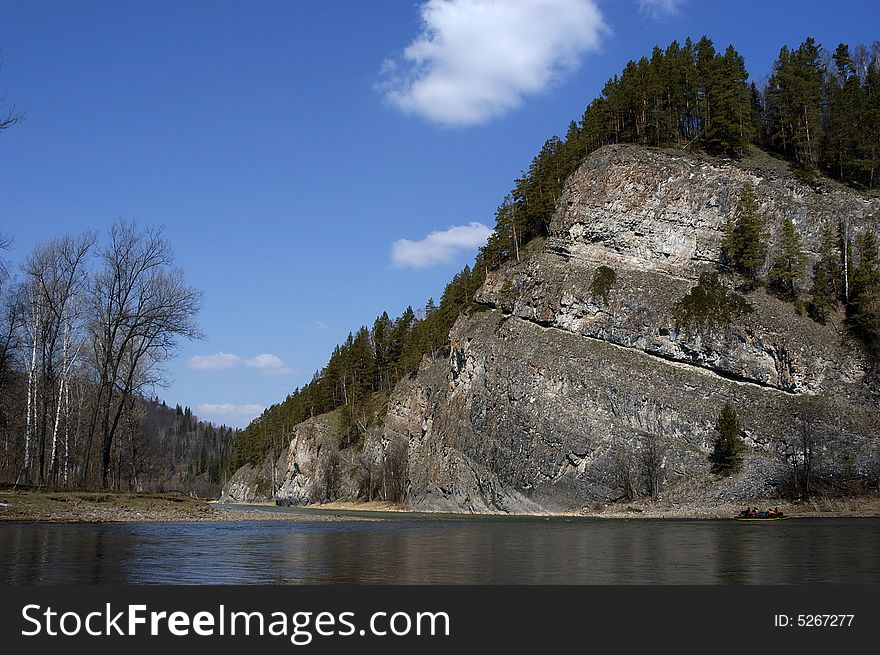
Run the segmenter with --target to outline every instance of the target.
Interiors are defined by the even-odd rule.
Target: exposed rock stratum
[[[742,185],[751,183],[769,227],[771,249],[787,216],[795,223],[812,263],[823,227],[846,222],[852,235],[880,223],[880,202],[825,179],[803,184],[772,160],[752,166],[633,146],[610,146],[592,153],[568,180],[543,246],[489,274],[475,297],[476,309],[460,316],[451,331],[449,358],[424,361],[417,375],[400,382],[391,395],[386,416],[368,435],[360,456],[379,463],[392,443],[405,445],[405,503],[409,509],[478,512],[567,512],[620,499],[622,470],[632,469],[637,492],[642,484],[639,469],[649,447],[660,454],[655,466],[662,496],[693,501],[773,496],[802,453],[805,429],[826,467],[857,474],[876,469],[879,459],[880,395],[871,362],[836,320],[822,326],[796,310],[795,306],[759,289],[747,295],[755,310],[720,329],[691,332],[677,328],[671,307],[695,285],[701,272],[717,267],[724,224],[735,212]],[[330,414],[295,427],[287,453],[276,464],[276,497],[292,504],[323,500],[315,472],[338,445]],[[710,473],[715,420],[725,401],[737,408],[747,449],[741,473],[723,479]],[[359,494],[352,450],[335,455],[341,464],[332,496],[355,497]],[[223,491],[227,499],[257,496],[255,468],[241,469]],[[617,276],[605,299],[591,296],[591,284],[599,266],[611,267]]]

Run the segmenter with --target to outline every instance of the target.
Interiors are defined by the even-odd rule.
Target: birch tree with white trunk
[[[38,449],[38,479],[41,483],[49,479],[54,483],[58,476],[58,439],[64,391],[69,382],[77,357],[82,337],[82,309],[89,276],[89,255],[97,239],[91,231],[77,236],[65,236],[37,246],[25,262],[24,270],[33,308],[29,404],[30,446]]]

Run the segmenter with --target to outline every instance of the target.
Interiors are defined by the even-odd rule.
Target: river
[[[16,584],[167,584],[438,583],[534,584],[767,584],[880,583],[880,519],[797,519],[768,523],[745,523],[728,520],[605,520],[555,517],[459,517],[411,514],[388,514],[380,521],[341,520],[332,522],[264,521],[188,523],[71,524],[0,524],[0,582]]]

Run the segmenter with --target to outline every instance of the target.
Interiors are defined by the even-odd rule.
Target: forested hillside
[[[201,497],[217,497],[222,485],[223,466],[230,455],[237,430],[223,425],[217,427],[210,422],[199,420],[188,407],[169,407],[157,397],[139,402],[140,415],[137,430],[133,433],[132,450],[129,457],[116,468],[120,477],[115,486],[119,488],[161,492],[168,491],[192,491]]]
[[[419,316],[410,307],[394,321],[386,313],[349,336],[310,383],[268,409],[245,429],[236,441],[232,466],[255,462],[284,448],[291,426],[307,418],[342,406],[343,430],[352,444],[362,437],[371,421],[383,413],[383,398],[399,379],[416,370],[423,356],[446,356],[447,333],[460,312],[467,310],[486,273],[510,259],[522,258],[531,240],[544,237],[566,180],[589,153],[608,144],[627,143],[701,151],[713,156],[741,158],[757,146],[790,163],[801,178],[825,174],[868,193],[877,188],[880,165],[880,44],[837,47],[832,55],[809,38],[796,48],[783,47],[765,87],[750,81],[742,56],[731,46],[719,52],[708,37],[696,41],[674,42],[626,65],[621,74],[610,79],[579,121],[572,121],[564,138],[550,137],[498,208],[494,232],[472,266],[466,268],[449,283],[437,308],[431,300]],[[873,232],[852,236],[845,227],[826,235],[814,280],[806,285],[799,279],[804,272],[798,234],[790,233],[782,252],[769,254],[760,223],[745,215],[740,225],[730,225],[726,272],[746,273],[752,284],[766,284],[822,321],[844,306],[852,326],[870,348],[880,342],[880,269]]]

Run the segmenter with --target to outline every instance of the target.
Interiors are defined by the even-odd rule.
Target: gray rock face
[[[306,504],[320,499],[321,492],[318,488],[322,458],[326,459],[332,451],[339,451],[339,446],[335,423],[335,414],[326,414],[308,420],[295,426],[290,438],[282,481],[277,494],[278,499],[287,504],[299,505]]]
[[[338,431],[338,413],[332,412],[309,419],[295,426],[291,434],[281,481],[276,497],[281,504],[300,505],[342,498],[356,498],[358,492],[354,472],[355,468],[354,453],[347,449],[340,450],[340,443]]]
[[[754,184],[774,242],[784,216],[792,217],[809,248],[814,248],[822,228],[847,217],[852,235],[878,221],[880,201],[865,199],[831,182],[816,190],[771,170],[751,170],[638,147],[618,146],[597,151],[569,178],[543,252],[520,264],[511,264],[491,274],[475,298],[489,310],[461,317],[453,329],[450,361],[423,366],[416,379],[397,389],[390,403],[397,431],[409,438],[408,506],[417,509],[453,509],[469,511],[571,511],[621,498],[623,477],[631,476],[638,492],[646,493],[645,471],[650,453],[660,452],[652,465],[664,497],[694,500],[744,498],[772,494],[802,453],[803,430],[809,428],[825,466],[843,466],[859,472],[877,466],[878,395],[868,382],[868,362],[837,325],[822,326],[797,313],[794,306],[759,290],[748,296],[755,309],[726,328],[692,335],[676,329],[671,308],[718,259],[723,225],[734,213],[742,184]],[[715,419],[725,401],[737,407],[749,449],[741,474],[723,480],[709,474]],[[617,278],[606,303],[589,292],[597,267],[613,267]]]
[[[450,362],[445,360],[430,360],[426,357],[416,378],[400,382],[392,395],[384,425],[385,439],[404,441],[408,444],[406,486],[406,508],[429,511],[534,513],[541,511],[542,507],[511,485],[503,484],[494,473],[480,448],[469,448],[478,437],[472,422],[472,416],[464,410],[463,398],[450,399]]]
[[[628,485],[637,493],[657,492],[666,499],[688,501],[743,499],[772,494],[802,456],[805,433],[814,446],[817,465],[856,474],[876,469],[880,456],[880,392],[871,381],[870,364],[835,321],[823,326],[796,312],[795,307],[761,290],[748,294],[755,311],[718,330],[691,334],[677,329],[671,307],[718,261],[723,225],[734,212],[743,183],[753,184],[775,244],[784,216],[794,220],[809,251],[815,250],[821,229],[845,218],[854,236],[868,225],[878,228],[880,200],[868,199],[827,180],[810,187],[793,180],[772,160],[752,169],[664,151],[617,145],[594,152],[568,180],[542,252],[491,273],[475,299],[482,309],[460,317],[452,329],[450,358],[424,361],[417,375],[400,383],[392,393],[383,424],[371,432],[361,453],[339,451],[332,422],[321,416],[295,427],[278,496],[297,503],[318,500],[327,482],[321,459],[334,451],[341,462],[333,493],[342,498],[363,495],[363,477],[355,472],[380,465],[392,444],[406,443],[406,505],[415,510],[524,513],[574,511],[621,498]],[[737,407],[747,451],[741,473],[725,479],[709,473],[715,420],[725,401]],[[606,300],[590,295],[597,267],[610,266],[617,275]]]
[[[229,503],[260,503],[269,501],[272,497],[272,491],[271,486],[273,477],[272,470],[273,463],[268,458],[259,466],[247,464],[238,469],[235,473],[224,485],[221,493],[220,502]]]
[[[840,384],[859,384],[865,379],[867,362],[861,353],[845,342],[845,335],[839,327],[818,324],[797,313],[794,306],[762,291],[750,294],[749,299],[755,309],[723,330],[690,334],[677,328],[672,313],[672,306],[695,285],[694,279],[633,267],[629,259],[617,257],[614,253],[595,253],[592,258],[565,256],[549,250],[520,266],[506,268],[491,274],[476,296],[477,301],[505,311],[519,318],[613,344],[646,352],[661,358],[701,367],[721,375],[794,393],[817,394],[826,388]],[[590,287],[599,265],[612,267],[617,277],[606,304],[603,299],[591,297]]]
[[[240,503],[273,501],[282,505],[303,505],[341,499],[358,499],[362,494],[362,489],[384,458],[388,443],[377,433],[370,434],[362,449],[341,447],[338,426],[338,412],[330,412],[304,421],[293,428],[285,451],[273,462],[268,458],[259,468],[249,464],[240,468],[224,486],[220,502]]]
[[[243,503],[252,502],[254,498],[255,492],[257,472],[256,467],[250,464],[246,464],[238,469],[232,477],[225,483],[221,492],[220,502],[227,503]]]
[[[777,161],[769,160],[750,170],[731,163],[708,161],[688,154],[629,145],[617,145],[603,148],[591,154],[567,182],[549,230],[567,252],[593,258],[596,247],[607,253],[614,253],[641,270],[657,270],[679,275],[698,272],[704,263],[718,263],[724,222],[735,213],[740,192],[745,183],[755,187],[757,201],[771,231],[771,243],[776,243],[783,218],[791,218],[803,238],[807,251],[815,251],[822,228],[847,220],[852,233],[857,233],[871,220],[867,217],[880,215],[880,199],[867,199],[832,181],[822,180],[811,186],[794,180]]]
[[[844,395],[810,397],[723,377],[701,368],[662,359],[635,348],[625,348],[491,310],[461,318],[455,325],[446,385],[435,392],[421,415],[410,417],[409,485],[407,505],[414,509],[455,509],[467,511],[571,511],[621,498],[619,474],[622,465],[639,471],[653,441],[660,453],[661,495],[674,499],[679,486],[691,493],[688,480],[697,477],[709,478],[709,457],[715,437],[713,426],[720,407],[729,400],[737,408],[751,453],[741,474],[712,486],[716,499],[769,495],[785,476],[799,448],[798,420],[808,410],[817,416],[815,430],[822,432],[824,447],[851,457],[854,466],[868,466],[878,457],[875,431],[880,415],[863,392],[860,403]],[[419,371],[420,386],[441,373],[440,364]],[[411,405],[413,395],[394,395],[392,404]],[[638,472],[634,481],[642,495],[648,492]],[[426,394],[429,389],[422,385],[417,393]]]

